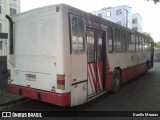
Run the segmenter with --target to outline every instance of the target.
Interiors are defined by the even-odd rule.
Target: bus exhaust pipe
[[[9,44],[10,42],[9,49],[10,47],[9,52],[11,54],[15,53],[13,51],[13,22],[11,17],[7,15],[6,16],[7,20],[8,18],[9,24]]]

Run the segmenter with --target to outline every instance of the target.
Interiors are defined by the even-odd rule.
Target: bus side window
[[[147,51],[151,51],[151,43],[149,39],[147,39],[147,44],[148,42],[147,47]]]
[[[78,28],[77,21],[77,17],[73,16],[72,19],[72,35],[76,35],[75,36],[78,34]]]
[[[122,45],[120,38],[120,30],[116,30],[115,28],[114,34],[115,32],[114,37],[114,48],[116,52],[121,52],[121,43]]]
[[[140,37],[136,36],[136,52],[140,51],[139,50],[139,38]]]
[[[147,43],[147,39],[145,37],[144,42],[144,51],[147,51],[147,47],[148,47]]]
[[[135,52],[135,35],[130,33],[127,34],[128,46],[128,51],[131,52]]]
[[[145,44],[144,37],[142,37],[142,46],[144,52],[145,50]]]
[[[142,37],[139,37],[139,51],[142,52],[143,50],[142,41]]]
[[[98,44],[97,49],[97,58],[100,63],[102,60],[102,55],[103,57],[102,52],[103,54],[102,47],[102,43],[103,33],[102,32],[98,32],[97,37],[98,42],[97,40]]]
[[[71,53],[75,54],[82,53],[83,53],[85,49],[84,45],[85,47],[84,42],[85,37],[84,34],[84,19],[82,18],[76,17],[78,16],[71,15],[71,22],[70,20],[71,24],[71,46],[72,50],[71,48]]]
[[[95,43],[94,38],[94,32],[90,30],[88,30],[87,33],[87,49],[88,59],[88,63],[90,63],[94,62],[94,50],[95,52],[94,47],[94,41]]]
[[[126,52],[127,50],[126,37],[126,32],[123,30],[121,30],[121,41],[122,45],[121,46],[121,50],[122,52]]]
[[[84,20],[82,18],[78,18],[78,32],[79,36],[83,36],[84,34]]]
[[[111,53],[113,52],[113,32],[112,28],[109,28],[108,31],[108,52]]]

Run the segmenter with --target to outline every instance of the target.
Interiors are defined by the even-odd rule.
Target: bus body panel
[[[64,68],[63,57],[63,48],[62,35],[63,37],[62,30],[62,16],[61,12],[52,12],[57,8],[53,7],[49,7],[38,10],[36,10],[32,12],[27,12],[12,19],[15,23],[15,52],[14,54],[9,56],[9,61],[11,68],[11,79],[13,79],[13,84],[25,86],[29,85],[31,88],[40,89],[47,91],[51,91],[52,87],[58,88],[57,87],[57,79],[56,75],[59,74],[65,74]],[[29,80],[29,78],[27,78],[27,75],[31,75],[35,76],[34,80]],[[64,93],[61,90],[56,90],[56,92]],[[71,76],[66,76],[69,77]]]

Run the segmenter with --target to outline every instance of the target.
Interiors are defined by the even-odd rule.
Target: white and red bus
[[[32,10],[15,16],[11,18],[8,15],[7,18],[10,22],[10,41],[8,61],[9,76],[8,85],[8,91],[17,94],[30,98],[50,103],[61,106],[76,106],[87,102],[109,91],[116,92],[119,90],[121,85],[127,81],[136,77],[144,73],[153,66],[153,41],[151,37],[121,26],[70,6],[62,4],[57,4]]]

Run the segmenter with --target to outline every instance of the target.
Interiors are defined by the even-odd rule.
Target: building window
[[[16,15],[17,13],[16,9],[12,8],[10,8],[10,16]]]
[[[122,22],[120,21],[115,22],[120,25],[122,25]]]
[[[102,13],[98,13],[98,17],[101,17],[102,19]]]
[[[108,11],[106,14],[107,17],[111,17],[111,11]]]
[[[137,22],[137,18],[133,19],[132,20],[132,24],[136,24]]]
[[[121,15],[122,14],[121,9],[117,10],[116,11],[116,15]]]

